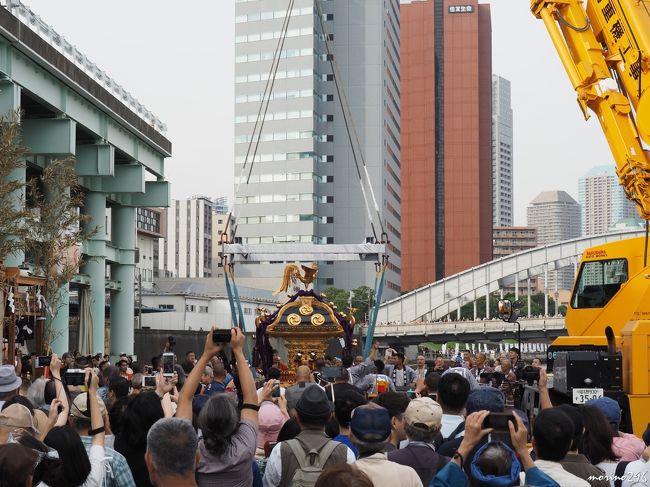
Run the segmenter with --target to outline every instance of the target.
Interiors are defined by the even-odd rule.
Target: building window
[[[158,309],[171,310],[175,310],[174,305],[170,304],[159,304],[158,307]]]

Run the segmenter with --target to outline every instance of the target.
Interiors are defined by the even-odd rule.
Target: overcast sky
[[[189,1],[149,0],[24,0],[31,8],[167,124],[169,137],[173,144],[173,157],[167,162],[167,176],[172,184],[172,196],[177,199],[201,193],[210,196],[233,195],[234,77],[234,0]],[[522,0],[492,0],[492,8],[493,72],[511,80],[514,126],[515,224],[525,224],[526,205],[542,190],[564,189],[577,199],[577,179],[593,166],[614,163],[596,119],[584,122],[568,79],[541,21],[533,18],[528,9],[529,2]]]

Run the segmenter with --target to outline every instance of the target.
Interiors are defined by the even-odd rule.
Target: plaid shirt
[[[136,487],[133,477],[126,459],[121,454],[110,448],[105,447],[105,456],[106,460],[105,467],[106,471],[104,476],[103,487]],[[81,439],[88,454],[93,441],[90,436],[81,436]]]

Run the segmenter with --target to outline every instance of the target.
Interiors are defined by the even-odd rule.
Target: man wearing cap
[[[451,459],[438,454],[435,450],[434,441],[440,430],[442,414],[442,408],[438,403],[427,397],[415,398],[410,402],[405,412],[406,433],[409,443],[405,448],[388,452],[386,456],[388,460],[413,468],[421,479],[423,485],[428,486],[438,471]]]
[[[267,463],[263,479],[264,487],[290,487],[294,476],[300,467],[300,463],[308,457],[308,452],[312,450],[322,452],[328,444],[335,443],[328,457],[320,459],[324,467],[335,464],[354,463],[355,459],[354,453],[346,446],[327,437],[324,432],[326,426],[330,419],[332,412],[332,407],[326,396],[325,392],[319,387],[306,387],[296,405],[297,420],[303,430],[296,438],[279,443],[272,451]],[[296,454],[305,455],[299,459]]]
[[[359,459],[356,464],[358,468],[369,476],[375,487],[387,486],[396,487],[417,487],[423,485],[421,479],[413,468],[390,461],[386,456],[385,449],[391,434],[391,429],[389,413],[386,409],[374,403],[358,407],[353,411],[350,426],[352,442],[356,445],[359,452]]]
[[[103,485],[106,487],[113,486],[117,486],[136,487],[132,473],[124,456],[110,447],[106,446],[104,448],[106,461],[110,468],[106,472]],[[76,429],[80,436],[87,453],[90,455],[92,443],[92,437],[88,435],[91,428],[90,416],[87,408],[88,404],[87,397],[87,393],[82,393],[75,398],[72,405],[70,413],[70,421],[72,426]],[[106,408],[103,401],[99,399],[98,403],[104,423],[108,434],[107,413]],[[104,443],[112,446],[114,439],[113,435],[106,434]]]
[[[2,365],[0,368],[0,407],[8,400],[17,395],[22,383],[21,378],[16,375],[14,366],[10,365]]]
[[[604,414],[611,426],[613,431],[613,437],[612,452],[622,461],[635,461],[639,459],[645,450],[645,445],[643,441],[632,434],[620,432],[619,427],[621,420],[621,409],[618,403],[614,399],[607,397],[602,397],[597,399],[593,399],[587,402],[586,405],[596,407]]]
[[[28,408],[20,404],[12,404],[0,412],[0,444],[6,444],[10,433],[17,430],[26,430],[35,437],[38,433],[34,423],[32,415]]]

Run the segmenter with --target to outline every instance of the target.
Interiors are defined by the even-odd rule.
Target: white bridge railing
[[[517,331],[517,325],[513,323],[507,323],[500,320],[488,320],[486,321],[465,321],[443,322],[377,323],[374,333],[375,337],[398,336],[444,335],[502,333],[511,333]],[[522,332],[529,331],[559,331],[565,328],[565,317],[547,317],[543,318],[520,319]],[[363,334],[368,330],[365,327]]]

